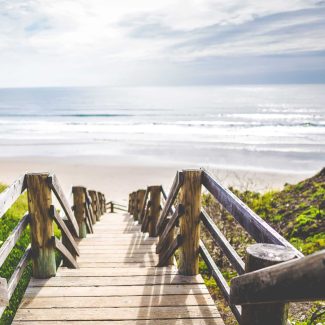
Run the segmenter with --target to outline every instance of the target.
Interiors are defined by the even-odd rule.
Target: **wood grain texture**
[[[51,190],[48,184],[48,180],[49,174],[27,174],[26,177],[28,192],[28,203],[30,218],[31,244],[32,248],[33,270],[33,276],[37,278],[48,278],[55,275],[56,271],[56,266],[54,245],[51,239],[54,231],[53,220],[49,213],[52,203]]]
[[[79,229],[78,224],[71,209],[70,205],[63,191],[57,178],[54,174],[48,176],[48,181],[49,185],[54,193],[62,208],[71,224],[72,230],[73,228],[74,235],[79,236]]]
[[[154,320],[154,325],[194,325],[192,324],[199,325],[222,325],[224,324],[221,318],[207,318],[201,317],[194,320],[190,319],[179,319],[179,318],[164,320]],[[127,320],[119,321],[117,320],[104,322],[102,321],[92,321],[88,320],[84,321],[77,320],[79,321],[69,321],[68,325],[69,324],[74,325],[85,325],[83,324],[92,325],[102,325],[107,323],[117,325],[146,325],[150,324],[151,320]],[[67,321],[14,321],[13,324],[16,325],[58,325],[67,324]]]
[[[22,175],[11,185],[7,188],[1,193],[0,194],[0,219],[14,203],[18,198],[24,191],[26,188],[26,180],[25,175]]]
[[[281,245],[290,248],[295,252],[297,257],[303,257],[303,254],[292,245],[261,218],[229,190],[217,182],[206,170],[202,170],[202,183],[205,187],[217,200],[237,221],[258,243],[268,243]]]
[[[199,273],[199,251],[200,229],[201,196],[201,171],[197,170],[184,170],[183,172],[184,178],[181,190],[181,202],[185,209],[184,213],[180,219],[180,234],[182,237],[183,242],[179,250],[179,272],[184,275],[194,275]]]
[[[29,214],[27,212],[23,217],[18,223],[17,225],[2,245],[0,249],[0,267],[1,267],[15,245],[19,239],[22,233],[26,228],[29,222],[30,218]]]
[[[156,237],[157,235],[156,229],[158,220],[159,220],[160,212],[161,190],[161,186],[151,186],[150,189],[150,202],[151,202],[149,215],[150,215],[148,228],[149,236],[152,237]]]
[[[73,186],[75,187],[72,187],[74,210],[74,214],[75,218],[77,221],[79,229],[79,238],[84,238],[87,236],[86,215],[85,206],[86,202],[85,189],[84,187],[77,186]]]
[[[55,277],[48,279],[31,279],[20,307],[13,324],[88,324],[155,324],[223,324],[215,305],[200,275],[189,276],[179,275],[176,266],[162,267],[156,267],[158,257],[155,253],[155,245],[158,241],[140,233],[139,227],[135,227],[133,222],[129,215],[115,213],[105,215],[94,226],[94,234],[88,235],[86,239],[78,240],[80,255],[78,259],[79,269],[74,270],[64,267],[60,267]],[[109,233],[112,226],[119,232],[115,239],[115,233]]]

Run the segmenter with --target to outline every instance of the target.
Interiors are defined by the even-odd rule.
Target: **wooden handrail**
[[[200,239],[199,252],[200,254],[211,273],[211,274],[221,290],[231,309],[238,322],[240,322],[241,316],[241,308],[230,302],[230,288],[227,282],[223,276],[221,272],[215,263],[213,259],[209,253],[203,242]]]
[[[19,239],[22,233],[26,228],[30,220],[30,216],[27,212],[23,217],[18,223],[17,225],[2,245],[0,249],[0,267],[1,267],[6,259],[9,255],[11,251],[12,250]]]
[[[66,216],[71,223],[74,233],[78,238],[79,236],[79,229],[78,224],[75,218],[68,202],[60,185],[56,176],[53,174],[48,177],[49,186],[50,186],[60,204],[66,215]]]
[[[55,205],[51,205],[50,210],[50,215],[55,221],[58,227],[65,236],[69,242],[75,254],[79,256],[80,254],[79,250],[74,238],[73,237],[65,223],[59,215],[54,206]]]
[[[0,219],[14,203],[25,190],[26,188],[26,182],[25,175],[22,175],[0,194]]]
[[[298,259],[293,260],[242,275],[231,280],[230,299],[232,303],[244,305],[247,304],[262,304],[267,303],[290,302],[321,300],[325,300],[325,249],[311,255]]]
[[[13,293],[22,276],[23,272],[31,258],[33,259],[33,276],[36,278],[47,278],[55,275],[56,271],[56,265],[54,249],[57,249],[63,257],[64,265],[73,268],[77,268],[76,256],[79,255],[79,250],[74,237],[79,235],[79,227],[69,203],[63,192],[55,175],[46,173],[29,173],[22,176],[4,191],[0,195],[0,218],[11,207],[23,192],[27,189],[28,199],[28,211],[21,219],[0,248],[0,267],[1,267],[18,241],[27,226],[30,225],[31,229],[31,243],[20,260],[16,268],[8,282],[4,279],[0,278],[0,316],[1,316]],[[82,192],[85,196],[83,208],[85,213],[84,215],[88,228],[88,232],[91,232],[93,223],[92,214],[92,201],[86,188],[82,188]],[[95,201],[97,205],[99,218],[106,210],[106,200],[104,194],[95,192],[96,197],[100,199],[100,205]],[[54,193],[60,204],[67,218],[66,221],[62,219],[52,203],[52,192]],[[61,231],[62,241],[53,236],[53,221],[56,223]]]
[[[157,233],[160,235],[162,231],[162,226],[169,213],[170,210],[183,183],[183,173],[181,172],[177,172],[171,188],[170,191],[169,195],[166,200],[166,202],[157,225]]]
[[[304,255],[278,233],[230,191],[221,185],[205,169],[199,170],[187,170],[177,172],[168,197],[162,186],[161,191],[163,199],[162,211],[157,226],[158,243],[156,247],[156,252],[159,256],[158,266],[170,265],[174,252],[179,248],[179,273],[188,275],[196,274],[198,265],[197,252],[198,250],[220,288],[237,320],[243,325],[249,324],[254,325],[258,324],[264,312],[273,324],[281,324],[278,320],[285,321],[286,317],[286,307],[282,304],[273,307],[269,310],[257,307],[251,309],[246,308],[244,304],[271,304],[277,301],[271,297],[272,287],[271,279],[267,288],[260,287],[261,292],[266,292],[270,296],[263,299],[258,294],[254,296],[257,289],[247,293],[254,282],[255,273],[266,276],[267,269],[250,273],[253,267],[259,265],[259,269],[294,257],[299,261],[289,262],[288,266],[296,265]],[[271,246],[275,246],[279,253],[283,255],[283,260],[277,258],[266,260],[256,257],[249,252],[250,246],[247,250],[247,265],[240,257],[205,210],[200,208],[200,188],[202,184],[218,202],[226,209],[253,239],[260,243]],[[229,286],[202,241],[199,242],[196,250],[199,223],[197,217],[201,220],[206,229],[240,276],[234,279],[232,285],[239,287],[230,290]],[[142,217],[141,231],[146,232],[149,224],[150,186],[146,190],[145,198],[141,213]],[[301,289],[300,296],[286,293],[287,300],[277,300],[286,302],[292,299],[298,300],[313,298],[324,298],[324,293],[305,295]],[[315,265],[314,276],[319,278],[314,283],[313,288],[325,286],[324,281],[319,279],[324,269],[320,265],[320,259]],[[173,211],[173,205],[181,187],[180,205]],[[133,212],[132,203],[134,199],[130,193],[129,211]],[[289,277],[291,272],[288,267],[284,272],[283,278]],[[264,250],[272,251],[272,247],[267,248],[260,244],[255,245],[260,245],[262,255]],[[281,265],[269,269],[275,270],[286,269]],[[304,271],[308,273],[308,265],[306,261]],[[178,225],[179,229],[177,236],[174,230]],[[236,298],[239,289],[242,297]],[[271,309],[272,310],[280,316],[272,315]],[[295,280],[296,285],[300,287],[300,282]],[[282,283],[283,289],[285,285],[284,279]],[[279,290],[275,284],[274,290]],[[259,315],[254,316],[255,310]],[[242,304],[243,308],[237,305]],[[286,250],[286,254],[281,253]]]
[[[237,197],[229,190],[220,185],[206,170],[202,170],[202,183],[206,188],[218,201],[238,222],[257,242],[277,244],[290,248],[296,252],[297,257],[303,257],[303,254],[299,251],[278,233],[260,217],[254,212]]]
[[[221,249],[225,255],[226,255],[230,262],[239,274],[241,274],[245,273],[245,264],[243,261],[219,229],[212,220],[205,210],[202,207],[201,212],[201,219],[203,223],[212,236],[212,237],[214,241]]]
[[[160,237],[159,236],[159,241],[156,247],[156,253],[159,254],[166,246],[166,240],[168,236],[170,231],[174,228],[180,217],[184,214],[185,210],[183,205],[181,204],[179,204],[176,209],[176,210],[173,215],[169,220]]]

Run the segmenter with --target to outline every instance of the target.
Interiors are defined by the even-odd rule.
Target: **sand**
[[[80,185],[103,192],[109,200],[114,200],[123,203],[127,202],[128,194],[132,191],[140,188],[144,188],[148,185],[158,185],[162,184],[167,192],[172,182],[177,170],[198,166],[183,166],[175,164],[160,164],[145,161],[141,162],[115,157],[102,157],[77,156],[73,157],[34,157],[0,158],[0,182],[8,184],[12,183],[18,176],[26,172],[46,172],[55,173],[59,179],[64,190],[69,193],[72,185]],[[260,191],[264,191],[268,189],[281,189],[285,182],[294,183],[313,175],[309,173],[288,173],[247,170],[219,169],[212,169],[207,166],[215,175],[220,182],[226,186],[235,186],[244,189],[252,189]]]

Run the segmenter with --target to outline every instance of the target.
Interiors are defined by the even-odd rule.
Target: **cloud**
[[[132,0],[109,1],[105,0],[56,0],[0,0],[0,86],[66,85],[109,84],[116,85],[186,83],[208,83],[219,82],[222,75],[226,79],[235,78],[236,73],[231,64],[232,60],[236,62],[237,75],[241,77],[244,70],[249,82],[264,80],[266,83],[269,75],[261,68],[257,77],[253,62],[268,62],[272,69],[278,70],[279,62],[288,62],[287,57],[293,57],[289,65],[292,76],[306,77],[305,81],[325,78],[317,72],[317,76],[312,77],[315,70],[308,71],[303,74],[295,73],[302,70],[300,64],[307,66],[321,64],[325,48],[325,5],[324,1],[300,0],[283,1],[275,0],[266,2],[257,0],[166,0],[162,1]],[[245,62],[252,70],[240,68],[240,62]],[[290,76],[281,74],[284,80],[292,80]],[[316,60],[315,53],[319,53]]]

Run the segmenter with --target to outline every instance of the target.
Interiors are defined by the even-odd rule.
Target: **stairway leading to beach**
[[[13,324],[83,324],[102,324],[110,321],[114,324],[179,324],[223,324],[219,314],[201,276],[185,276],[179,275],[175,267],[157,267],[157,257],[155,250],[156,238],[151,238],[140,232],[140,227],[128,213],[110,213],[102,216],[100,221],[93,226],[94,233],[79,241],[80,256],[77,260],[79,269],[59,268],[56,276],[49,279],[31,279],[21,305],[17,313]]]
[[[287,323],[287,302],[325,299],[324,292],[325,250],[306,257],[294,247],[205,170],[184,170],[177,173],[168,195],[160,184],[130,192],[128,208],[115,202],[107,202],[104,193],[78,186],[72,188],[71,196],[66,197],[56,176],[48,173],[29,173],[19,178],[0,195],[0,217],[4,215],[20,196],[27,190],[28,210],[0,247],[0,267],[4,264],[14,248],[18,247],[22,255],[10,278],[0,278],[0,314],[4,313],[24,275],[24,271],[31,261],[33,274],[13,322],[17,325],[48,324],[154,324],[158,325],[177,324],[209,324],[222,325],[223,321],[199,272],[199,258],[203,261],[228,304],[234,316],[240,325],[281,325]],[[245,261],[241,258],[201,204],[203,186],[257,243],[247,247]],[[239,276],[233,278],[229,284],[209,251],[217,245]],[[30,245],[24,247],[19,244],[19,237],[30,233]],[[215,245],[205,245],[206,237],[210,235]],[[200,236],[202,224],[205,235]]]

